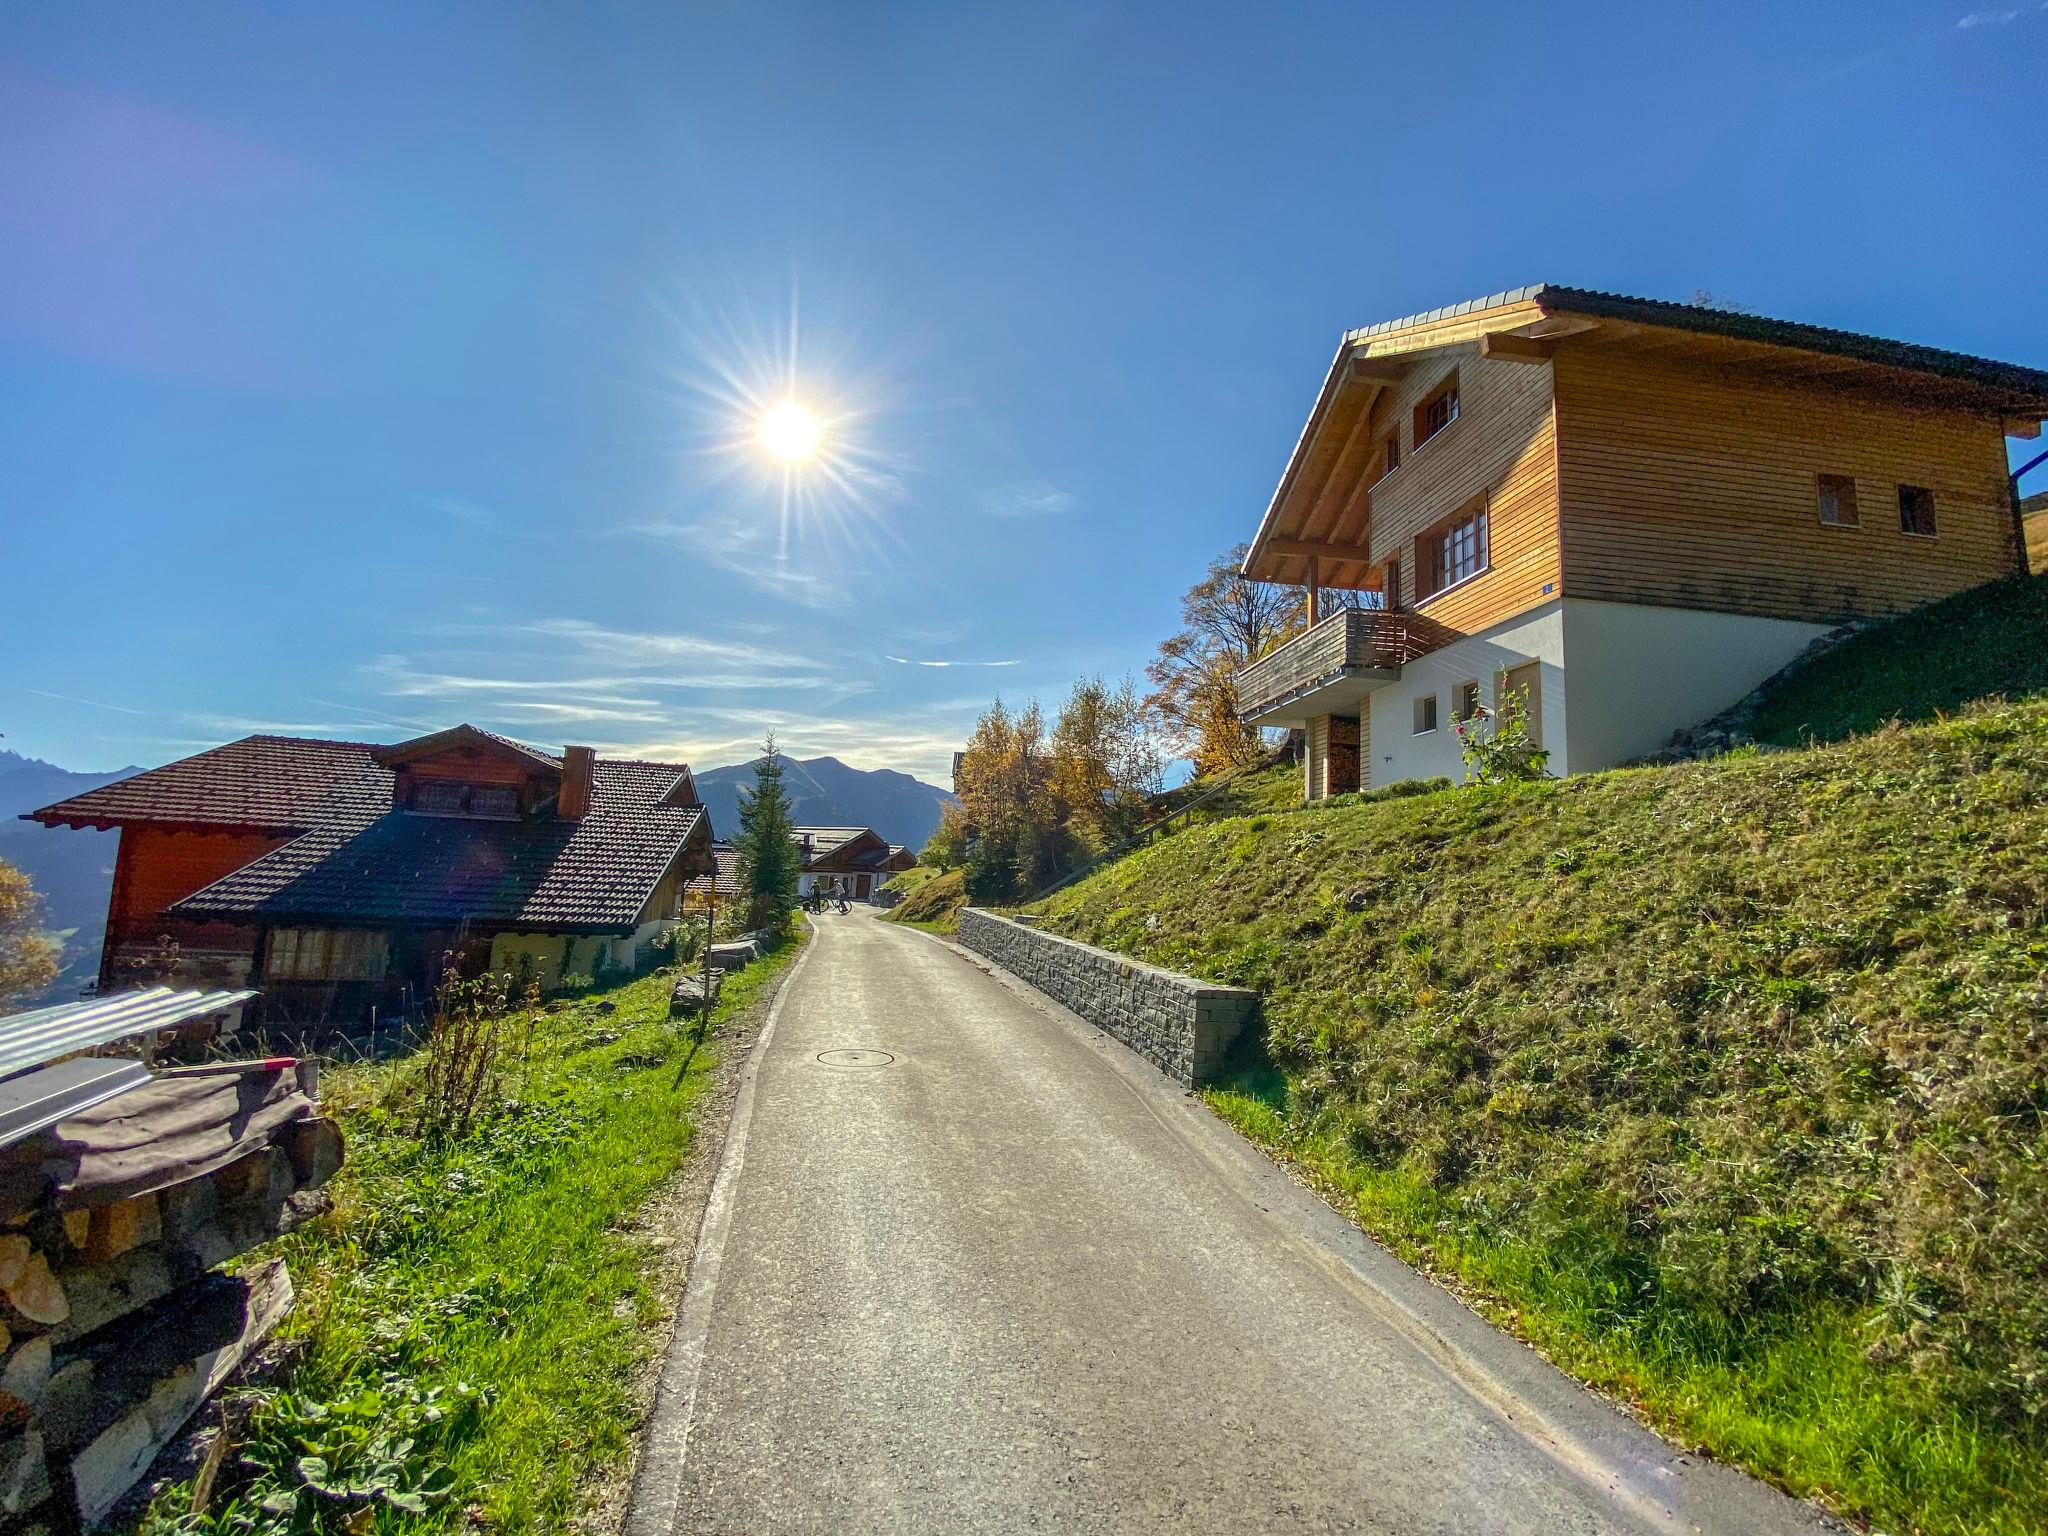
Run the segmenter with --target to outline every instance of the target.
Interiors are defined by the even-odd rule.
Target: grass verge
[[[2048,1529],[2048,922],[2048,698],[1817,747],[1496,789],[1466,788],[1230,820],[1181,832],[1045,902],[1047,928],[1180,970],[1261,991],[1272,1061],[1248,1060],[1213,1101],[1242,1131],[1295,1161],[1391,1248],[1448,1276],[1567,1369],[1625,1399],[1672,1435],[1891,1531],[2012,1535]]]
[[[925,880],[884,915],[883,920],[947,935],[956,932],[958,913],[966,903],[963,871],[956,870]]]
[[[635,1386],[663,1315],[655,1237],[635,1217],[679,1169],[695,1135],[694,1108],[713,1080],[724,1028],[758,1011],[802,946],[794,941],[730,980],[703,1041],[686,1022],[667,1018],[668,979],[659,974],[583,998],[510,1029],[503,1079],[507,1102],[466,1139],[437,1147],[413,1134],[419,1057],[331,1069],[322,1096],[347,1133],[348,1163],[333,1183],[334,1212],[263,1251],[287,1258],[299,1299],[280,1334],[296,1352],[285,1380],[245,1399],[246,1425],[206,1512],[194,1517],[189,1483],[159,1494],[147,1519],[150,1527],[217,1532],[432,1532],[465,1526],[493,1532],[557,1532],[572,1527],[594,1474],[625,1459],[636,1424]]]

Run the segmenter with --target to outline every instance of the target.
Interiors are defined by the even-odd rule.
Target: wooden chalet
[[[649,942],[676,920],[684,882],[711,869],[711,829],[687,765],[599,759],[591,748],[568,746],[559,756],[464,724],[394,746],[253,735],[28,814],[48,826],[121,830],[100,979],[109,991],[155,960],[163,938],[178,945],[179,976],[262,989],[265,1018],[293,1022],[345,1021],[422,1006],[451,953],[467,975],[488,968],[530,974],[547,986],[566,974],[632,970],[649,957]]]
[[[1599,769],[1659,750],[1679,731],[1724,710],[1843,621],[1890,615],[2026,568],[2007,437],[2035,438],[2048,411],[2048,373],[1922,346],[1700,307],[1541,284],[1347,332],[1242,565],[1245,576],[1308,588],[1310,628],[1237,674],[1240,709],[1246,721],[1304,731],[1307,797],[1463,771],[1455,723],[1520,695],[1555,773]],[[1333,588],[1352,594],[1334,613],[1321,600]]]
[[[798,892],[865,901],[875,894],[890,874],[911,868],[917,863],[914,855],[902,845],[892,845],[870,828],[798,827],[793,834],[801,845],[803,857]]]

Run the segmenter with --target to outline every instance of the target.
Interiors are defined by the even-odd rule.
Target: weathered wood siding
[[[1432,356],[1374,405],[1372,430],[1376,438],[1391,428],[1402,435],[1401,466],[1371,489],[1370,497],[1370,559],[1375,566],[1399,559],[1399,601],[1456,630],[1471,634],[1559,595],[1557,461],[1550,364],[1482,359],[1475,339]],[[1427,568],[1417,538],[1483,495],[1488,509],[1489,565],[1482,573],[1432,599],[1417,602],[1418,579]],[[1419,448],[1414,445],[1413,409],[1455,370],[1459,376],[1460,416]]]
[[[2000,576],[2011,568],[2011,528],[2002,427],[1958,412],[1930,412],[1828,386],[1744,380],[1728,371],[1568,343],[1555,356],[1564,582],[1571,596],[1811,621],[1897,612]],[[1824,473],[1855,477],[1861,527],[1833,529],[1818,522],[1815,476]],[[1899,531],[1896,490],[1901,483],[1932,488],[1937,507],[1938,537],[1917,537]]]
[[[214,951],[253,954],[256,930],[247,925],[172,917],[165,912],[170,905],[282,845],[288,838],[258,834],[184,830],[145,823],[130,823],[121,829],[101,966],[102,986],[117,982],[116,962],[152,947],[161,935],[174,939],[188,955]]]

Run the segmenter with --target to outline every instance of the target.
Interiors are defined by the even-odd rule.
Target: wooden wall
[[[1571,596],[1813,621],[1896,612],[2006,574],[2012,559],[2004,440],[2000,424],[1954,412],[1934,413],[1824,385],[1774,383],[1702,364],[1632,355],[1624,350],[1568,343],[1555,354],[1564,578]],[[1855,476],[1861,527],[1837,530],[1817,521],[1815,477],[1820,472]],[[1896,489],[1901,482],[1934,490],[1939,532],[1932,540],[1900,532]]]
[[[1550,365],[1481,359],[1475,339],[1432,355],[1375,403],[1371,430],[1376,438],[1391,427],[1401,433],[1402,465],[1371,490],[1370,551],[1374,566],[1396,557],[1400,561],[1398,602],[1462,632],[1475,632],[1555,598],[1561,592],[1558,541],[1555,423]],[[1490,568],[1455,589],[1417,606],[1418,536],[1482,494],[1488,506]],[[1412,410],[1455,369],[1459,375],[1460,417],[1416,449]]]
[[[152,947],[159,936],[169,935],[186,951],[254,952],[254,927],[225,922],[166,917],[167,907],[290,840],[261,834],[184,830],[136,822],[121,828],[101,969],[102,986],[114,979],[113,966],[123,950]]]

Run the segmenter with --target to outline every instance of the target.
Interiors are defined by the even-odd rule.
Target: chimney
[[[563,753],[563,773],[557,805],[558,817],[565,819],[581,819],[589,812],[592,800],[594,767],[594,749],[587,746],[565,746]]]

